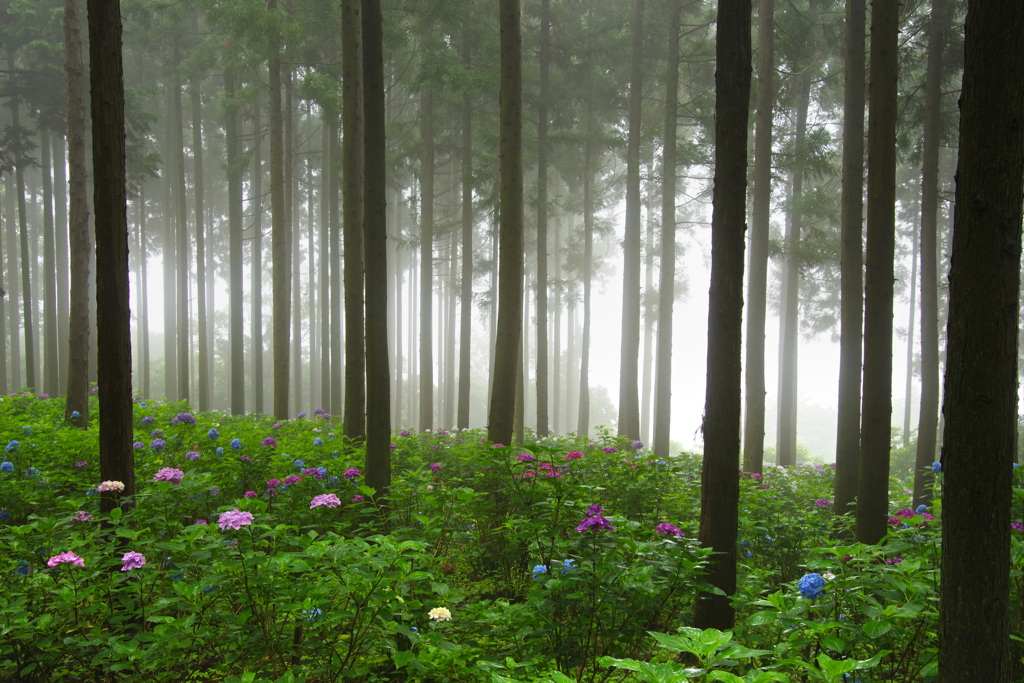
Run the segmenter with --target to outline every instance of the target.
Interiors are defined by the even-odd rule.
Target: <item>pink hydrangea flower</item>
[[[331,493],[314,496],[310,504],[310,509],[322,506],[330,507],[332,508],[340,506],[341,503],[336,494]]]
[[[175,484],[179,484],[184,475],[183,471],[175,468],[165,467],[156,472],[153,479],[154,482],[166,481]]]
[[[125,490],[125,486],[123,482],[114,480],[109,480],[100,483],[96,489],[100,492],[120,492]]]
[[[570,460],[581,459],[585,456],[582,452],[574,450],[567,453],[564,457],[565,460]]]
[[[284,479],[283,484],[286,485],[290,485],[299,483],[302,481],[302,477],[299,475],[289,475]]]
[[[122,558],[123,564],[121,571],[124,572],[140,568],[147,562],[145,556],[140,553],[132,551],[124,553]]]
[[[535,460],[535,456],[531,454],[527,453],[523,453],[518,456],[517,460],[520,462],[531,462]]]
[[[429,468],[432,473],[436,474],[440,472],[442,468],[442,464],[436,462],[429,464]]]
[[[74,517],[72,517],[70,521],[75,522],[88,522],[93,520],[93,516],[86,511],[81,511],[80,509]]]
[[[351,500],[351,502],[355,503],[359,503],[364,501],[365,499],[362,495],[356,494]]]
[[[255,491],[249,490],[244,493],[244,497],[249,498],[255,498],[257,495]]]
[[[235,530],[251,524],[254,518],[250,512],[238,510],[237,508],[232,510],[221,513],[218,518],[218,525],[221,530]]]
[[[345,479],[352,480],[359,478],[361,475],[360,469],[353,467],[349,467],[344,471],[343,476]]]
[[[51,557],[47,560],[47,566],[52,568],[64,563],[80,566],[84,566],[84,560],[73,552],[67,551]]]

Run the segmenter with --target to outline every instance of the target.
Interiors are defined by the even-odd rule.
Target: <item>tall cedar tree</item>
[[[132,497],[135,492],[132,405],[128,240],[126,205],[126,175],[124,97],[120,0],[88,0],[88,16],[93,152],[96,253],[98,278],[96,282],[99,403],[102,408],[99,422],[100,480],[119,480],[126,485],[121,497]],[[101,496],[101,511],[108,512],[116,506],[115,494],[108,492]]]
[[[1009,629],[1010,516],[1017,407],[1017,349],[1024,163],[1024,18],[1024,4],[1017,2],[981,2],[969,1],[965,27],[965,53],[951,258],[947,357],[944,398],[943,470],[944,478],[939,633],[939,670],[942,683],[973,681],[1004,683],[1021,678],[1012,672]]]
[[[729,598],[736,590],[736,553],[739,489],[741,382],[742,321],[748,118],[751,77],[751,3],[747,0],[720,0],[718,7],[716,51],[715,166],[713,202],[711,279],[709,302],[707,372],[705,411],[703,425],[704,449],[701,502],[700,538],[702,545],[713,549],[706,580],[724,594],[700,593],[695,604],[694,621],[698,628],[731,629],[736,617]]]
[[[669,0],[669,29],[666,64],[664,138],[662,164],[662,212],[658,312],[656,392],[653,447],[655,455],[660,458],[668,458],[670,450],[673,309],[675,292],[676,228],[676,199],[678,90],[681,0]]]
[[[914,485],[914,506],[931,503],[933,476],[931,465],[936,456],[939,400],[938,282],[937,262],[939,166],[943,56],[950,19],[951,7],[949,0],[933,0],[931,14],[928,25],[928,53],[924,93],[925,101],[921,185],[920,267],[921,277],[921,389]]]
[[[548,376],[548,221],[548,116],[550,41],[550,0],[541,0],[540,11],[540,22],[539,69],[540,75],[537,112],[538,119],[537,136],[537,251],[536,330],[537,334],[536,367],[537,417],[536,432],[538,436],[547,436],[549,431]]]
[[[37,336],[33,313],[35,306],[32,295],[31,275],[33,262],[29,249],[29,244],[24,171],[29,162],[24,145],[19,143],[17,163],[15,169],[15,185],[18,219],[18,226],[21,272],[21,289],[23,310],[25,357],[26,368],[25,383],[27,387],[40,391],[36,353],[37,346],[36,341]],[[11,100],[11,128],[15,131],[21,131],[19,97],[13,96]],[[10,73],[17,73],[13,49],[9,55],[8,62]]]
[[[421,148],[420,171],[420,230],[419,249],[420,261],[419,300],[420,304],[419,329],[419,425],[421,430],[431,429],[433,425],[434,400],[433,355],[433,249],[435,181],[434,101],[433,86],[425,84],[421,94],[420,126]],[[433,47],[431,17],[427,16],[424,20],[422,68],[426,72],[429,54]]]
[[[632,28],[632,67],[629,90],[628,133],[626,163],[626,192],[623,269],[623,285],[618,417],[618,434],[635,439],[640,438],[640,417],[638,377],[640,326],[641,203],[640,182],[640,150],[643,68],[643,30],[644,0],[635,0]]]
[[[273,411],[275,418],[284,419],[289,416],[289,379],[291,296],[291,233],[285,198],[284,145],[280,46],[281,39],[279,29],[272,29],[270,53],[268,65],[270,167],[272,237],[273,365],[274,386]],[[267,12],[277,13],[277,0],[267,0]]]
[[[462,241],[461,256],[459,375],[457,418],[456,424],[459,429],[469,428],[471,381],[470,353],[471,349],[473,274],[473,195],[472,98],[467,90],[461,100],[462,143],[461,178],[462,204],[461,237]],[[466,72],[470,72],[473,37],[469,12],[464,15],[461,57],[462,65]],[[396,278],[396,283],[400,283],[400,278]]]
[[[577,434],[584,436],[589,433],[590,405],[589,373],[590,363],[591,329],[591,311],[593,267],[594,219],[595,208],[594,191],[594,147],[593,138],[588,135],[584,148],[583,181],[584,256],[582,263],[582,308],[582,334],[580,344],[580,365],[577,419]],[[572,337],[570,337],[569,367],[572,366]],[[570,329],[575,329],[575,323],[571,323]],[[567,391],[567,400],[571,395],[571,391]]]
[[[68,336],[67,396],[65,418],[71,420],[74,412],[80,414],[76,424],[83,427],[88,423],[88,404],[89,308],[88,304],[89,272],[93,251],[89,223],[88,185],[86,162],[86,126],[80,9],[79,0],[64,0],[65,71],[67,90],[67,110],[69,186],[69,242],[71,273]]]
[[[225,91],[225,143],[227,178],[229,266],[229,329],[228,334],[230,350],[230,398],[231,412],[236,415],[245,413],[244,329],[243,324],[243,263],[242,170],[239,157],[238,105],[234,100],[236,89],[234,68],[229,66],[224,71]],[[258,402],[254,409],[261,409]],[[254,286],[253,291],[258,291],[258,287]]]
[[[523,199],[522,130],[522,86],[520,0],[507,0],[499,4],[500,45],[499,146],[500,164],[498,309],[491,396],[488,417],[488,440],[509,446],[512,438],[516,392],[516,376],[519,369],[523,310]]]
[[[856,537],[859,542],[875,544],[885,536],[888,526],[888,491],[892,401],[891,395],[895,216],[895,142],[897,106],[899,3],[895,0],[873,4],[871,27],[871,44],[868,149],[868,188],[867,240],[865,265],[864,351],[861,438],[856,515]]]
[[[363,116],[360,11],[360,0],[344,0],[342,4],[343,137],[343,209],[345,340],[344,435],[351,442],[362,442],[366,435],[366,384],[367,380],[364,329],[364,258],[363,211],[364,191]]]
[[[53,195],[50,133],[46,125],[40,122],[39,130],[41,161],[40,167],[43,195],[43,227],[44,237],[43,272],[51,275],[40,278],[39,286],[43,291],[44,314],[43,337],[43,391],[51,395],[61,394],[58,373],[57,305],[56,280],[56,252],[53,207]]]
[[[201,87],[202,77],[197,73],[191,77],[190,97],[192,128],[194,195],[194,211],[196,226],[196,266],[197,280],[196,284],[198,351],[197,355],[198,407],[201,412],[209,411],[211,396],[210,347],[207,314],[207,270],[204,220],[204,185]],[[192,16],[192,28],[198,35],[198,10]]]
[[[746,325],[745,370],[746,408],[744,422],[743,468],[746,473],[760,473],[763,466],[764,453],[766,388],[765,381],[765,335],[767,300],[767,283],[770,228],[773,107],[775,98],[774,83],[774,0],[759,0],[758,49],[754,153],[753,190],[751,218],[747,321]]]
[[[388,354],[387,318],[386,181],[385,99],[383,64],[383,38],[380,0],[362,0],[362,59],[364,98],[364,192],[366,287],[366,310],[373,313],[366,316],[366,370],[368,379],[366,397],[366,483],[375,489],[378,500],[387,496],[391,481],[391,453],[390,378]]]
[[[863,315],[863,256],[862,237],[864,169],[865,49],[865,0],[849,0],[846,5],[844,102],[843,107],[843,142],[841,211],[840,358],[837,417],[837,434],[834,509],[843,515],[852,512],[857,490],[858,466],[860,455],[860,401]]]

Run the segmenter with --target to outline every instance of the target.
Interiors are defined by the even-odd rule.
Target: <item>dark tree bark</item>
[[[536,367],[537,417],[536,432],[538,436],[547,436],[549,432],[548,365],[548,172],[547,154],[548,149],[548,117],[550,38],[550,0],[541,0],[540,13],[540,29],[539,64],[540,76],[537,113],[538,118],[537,141],[538,156],[537,161],[537,283],[536,294],[537,336]]]
[[[169,115],[164,118],[165,134],[163,141],[163,158],[165,162],[165,172],[160,180],[164,194],[162,208],[163,225],[162,230],[161,260],[163,280],[163,330],[164,364],[164,396],[166,400],[177,401],[179,397],[178,381],[177,308],[177,281],[178,261],[177,257],[175,195],[173,179],[175,175],[176,152],[174,143],[174,115]],[[174,87],[173,77],[169,77],[166,84],[165,107],[173,114]]]
[[[629,115],[626,163],[626,195],[623,270],[623,285],[618,417],[618,434],[635,439],[640,437],[640,418],[638,376],[640,325],[640,250],[641,234],[640,154],[643,66],[643,28],[644,0],[635,0],[632,27],[632,66],[629,93]]]
[[[746,407],[744,421],[743,466],[745,473],[760,473],[763,467],[764,454],[766,389],[765,382],[765,343],[767,284],[770,230],[773,110],[775,97],[774,72],[774,0],[759,0],[758,48],[753,183],[751,218],[748,299],[745,357],[745,399]]]
[[[268,70],[271,205],[272,227],[273,364],[274,386],[273,411],[275,418],[286,419],[289,415],[290,332],[292,275],[291,270],[291,231],[287,213],[288,209],[285,201],[284,142],[280,47],[280,35],[275,35],[270,38],[271,45]],[[267,9],[272,12],[277,10],[277,0],[268,0]]]
[[[325,410],[330,410],[331,398],[330,369],[331,365],[330,300],[330,272],[332,268],[330,256],[330,203],[329,196],[331,188],[330,176],[332,172],[331,143],[333,113],[324,113],[322,119],[322,141],[321,146],[319,240],[320,333],[321,337],[320,352],[320,372],[321,376],[319,406]]]
[[[846,5],[845,66],[842,180],[841,201],[841,251],[840,356],[834,508],[837,513],[847,514],[853,511],[853,503],[856,496],[860,449],[860,414],[863,304],[863,225],[865,69],[865,0],[849,0]]]
[[[921,389],[914,485],[914,506],[931,503],[933,475],[931,463],[936,460],[939,400],[938,278],[938,255],[939,161],[943,57],[951,10],[949,0],[933,0],[928,29],[928,60],[925,79],[925,115],[923,136],[920,253],[921,292],[920,296],[921,340]]]
[[[391,481],[391,460],[390,381],[387,327],[387,289],[386,190],[385,100],[384,92],[382,19],[380,0],[362,0],[362,59],[364,98],[364,164],[364,193],[366,288],[366,309],[373,312],[366,318],[366,371],[368,376],[366,399],[366,483],[375,489],[378,501],[387,497]]]
[[[7,284],[7,296],[11,305],[8,307],[11,363],[10,362],[11,383],[14,388],[19,389],[23,387],[21,371],[21,346],[20,333],[21,327],[17,303],[20,297],[20,287],[17,275],[18,249],[17,231],[14,227],[14,216],[16,215],[15,200],[16,193],[12,177],[9,173],[5,180],[6,213],[10,227],[7,231],[7,270],[10,274],[10,279]]]
[[[144,192],[145,186],[141,185],[137,202],[138,209],[137,270],[140,294],[139,300],[137,344],[140,370],[139,375],[139,390],[143,396],[151,396],[150,350],[151,344],[149,334],[148,272],[146,246],[147,206]]]
[[[332,267],[329,276],[330,300],[330,334],[331,360],[330,377],[331,399],[329,408],[330,414],[341,414],[343,410],[344,393],[343,388],[343,354],[342,281],[339,265],[341,260],[341,227],[339,219],[339,203],[341,180],[337,165],[341,157],[339,123],[336,115],[331,122],[330,154],[332,162],[332,172],[330,176],[330,191],[328,200],[330,229],[330,240],[329,251]]]
[[[673,314],[675,293],[676,227],[676,200],[678,88],[681,2],[677,0],[669,0],[669,26],[665,84],[666,101],[663,140],[662,175],[662,210],[657,345],[657,365],[655,385],[654,454],[660,458],[668,458],[670,449],[672,355]]]
[[[522,329],[523,293],[523,194],[522,137],[522,86],[520,0],[507,0],[499,4],[500,48],[500,89],[499,104],[500,206],[497,322],[488,423],[488,439],[494,443],[511,445]]]
[[[175,322],[177,362],[177,399],[186,401],[190,399],[191,382],[189,345],[191,340],[189,307],[190,247],[188,228],[185,176],[184,133],[184,117],[182,95],[183,82],[176,75],[172,82],[173,95],[171,107],[171,139],[173,158],[173,191],[175,202],[174,212],[176,265],[175,278],[176,295]],[[174,39],[173,64],[180,64],[178,40]]]
[[[89,307],[88,303],[89,273],[93,251],[89,223],[89,209],[85,135],[86,126],[80,8],[79,0],[64,0],[65,74],[66,78],[68,121],[69,207],[70,287],[69,297],[67,398],[64,418],[72,421],[72,413],[77,412],[80,416],[75,424],[83,427],[88,424],[88,412]]]
[[[364,159],[364,105],[362,97],[361,26],[360,0],[344,0],[342,7],[343,132],[343,207],[345,330],[345,383],[344,434],[351,442],[362,442],[366,435],[366,386],[368,377],[365,364],[364,327],[364,247],[363,243]]]
[[[193,76],[190,91],[191,100],[194,204],[196,237],[196,270],[197,274],[196,295],[197,304],[198,362],[198,407],[201,412],[209,410],[211,393],[211,368],[209,360],[208,327],[206,298],[207,288],[204,201],[204,187],[201,81],[200,76]],[[193,28],[197,30],[197,13],[193,17]]]
[[[68,201],[67,154],[65,144],[66,137],[53,135],[55,206],[57,322],[57,333],[58,345],[62,348],[58,352],[58,384],[60,393],[66,393],[66,381],[68,369],[68,355],[65,345],[69,337],[69,287],[68,216],[67,211]],[[0,325],[4,324],[0,315]]]
[[[1017,352],[1024,158],[1024,3],[969,2],[965,27],[965,52],[950,275],[948,341],[944,396],[943,472],[944,478],[939,632],[939,669],[941,682],[983,681],[1001,683],[1018,680],[1010,654],[1009,595],[1012,476],[1017,416]]]
[[[743,0],[719,0],[716,49],[715,170],[712,227],[712,252],[705,415],[703,424],[704,448],[702,479],[700,538],[702,545],[713,549],[707,576],[709,583],[725,594],[700,593],[695,604],[694,623],[699,628],[731,629],[736,617],[729,598],[736,592],[736,556],[739,486],[737,474],[740,455],[742,317],[746,191],[747,137],[751,73],[751,3]]]
[[[864,354],[861,441],[856,514],[856,537],[859,542],[875,544],[885,536],[888,526],[888,489],[892,407],[891,402],[895,210],[895,141],[897,106],[897,41],[899,29],[899,7],[897,1],[875,4],[872,11],[869,113],[871,125],[868,134],[868,188],[867,242],[865,259]]]
[[[473,169],[472,122],[472,101],[469,94],[464,94],[461,103],[462,137],[462,229],[460,316],[459,375],[458,402],[456,424],[459,429],[469,428],[471,381],[470,353],[471,348],[473,277],[473,219],[472,178]],[[464,32],[461,57],[463,67],[469,70],[472,51],[472,36],[468,12],[464,19]]]
[[[100,480],[120,480],[125,486],[122,497],[135,496],[135,485],[133,440],[129,290],[128,237],[127,229],[124,94],[122,62],[120,0],[88,0],[88,14],[94,183],[95,228],[97,269],[98,395],[102,409],[99,422]],[[117,503],[112,493],[101,493],[101,511],[109,512]]]
[[[917,300],[918,249],[919,245],[918,236],[919,231],[915,225],[912,241],[912,262],[910,282],[909,311],[907,334],[906,368],[904,394],[905,399],[904,406],[904,416],[902,434],[902,448],[908,448],[910,443],[911,429],[911,411],[913,386],[914,332],[915,312]]]
[[[225,139],[227,163],[229,289],[229,325],[231,412],[236,415],[245,413],[245,381],[243,312],[244,308],[243,289],[243,267],[242,172],[239,156],[238,105],[234,101],[236,85],[234,67],[228,67],[224,73],[226,98],[225,129]],[[259,324],[260,316],[254,316],[254,324]],[[253,282],[254,292],[258,290],[258,282]]]

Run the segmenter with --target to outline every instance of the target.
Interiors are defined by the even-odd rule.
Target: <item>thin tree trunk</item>
[[[904,410],[902,436],[902,442],[903,448],[908,448],[910,444],[911,428],[911,409],[913,394],[914,327],[917,292],[917,282],[918,232],[916,225],[912,241],[912,266],[910,283],[909,312],[907,335],[906,369],[904,395]]]
[[[58,349],[58,393],[66,394],[66,383],[68,367],[68,353],[65,345],[69,337],[69,287],[68,204],[68,181],[66,169],[67,162],[65,143],[65,137],[56,134],[52,137],[54,156],[56,267],[57,317],[57,333],[58,343],[64,350]],[[0,352],[0,359],[5,356]]]
[[[271,36],[271,44],[268,71],[271,204],[272,226],[273,354],[274,395],[272,412],[279,420],[289,417],[290,326],[291,308],[291,235],[285,194],[284,151],[284,141],[280,48],[280,35]],[[267,0],[267,11],[277,11],[277,0]]]
[[[151,373],[150,369],[151,357],[151,345],[149,333],[149,290],[147,268],[148,256],[146,246],[146,228],[147,210],[143,185],[139,190],[138,205],[139,211],[137,253],[139,291],[138,332],[138,341],[140,368],[140,390],[142,395],[146,397],[151,396]]]
[[[303,395],[302,363],[303,357],[302,332],[301,263],[301,232],[297,227],[296,213],[301,202],[297,196],[295,164],[297,156],[294,124],[295,112],[291,69],[286,69],[282,74],[284,95],[283,110],[283,177],[285,188],[285,212],[290,238],[291,318],[291,345],[290,358],[291,364],[290,415],[296,414]]]
[[[31,390],[40,391],[36,354],[36,331],[33,313],[35,302],[32,296],[31,271],[31,260],[29,250],[29,241],[25,197],[26,193],[24,174],[24,168],[27,161],[26,156],[17,160],[15,171],[15,185],[18,216],[21,265],[21,290],[23,310],[24,329],[25,365],[26,369],[25,384]],[[16,131],[21,127],[19,97],[12,97],[10,102],[12,121],[12,126]],[[12,73],[16,70],[13,52],[9,57],[9,67]]]
[[[494,443],[511,444],[516,392],[515,388],[522,333],[523,294],[523,198],[522,135],[522,86],[520,0],[507,0],[499,4],[500,50],[499,141],[500,175],[500,236],[498,314],[491,396],[488,418],[488,440]]]
[[[236,87],[234,67],[228,67],[224,73],[226,98],[225,133],[227,172],[228,229],[229,233],[229,334],[231,390],[230,404],[232,413],[237,415],[245,413],[245,378],[244,361],[243,300],[242,207],[242,182],[239,155],[238,106],[234,100]],[[258,239],[253,244],[254,262],[258,261]],[[260,283],[256,279],[252,284],[254,295],[260,288]],[[254,388],[261,385],[254,372]],[[261,316],[252,316],[257,326]],[[256,342],[254,333],[254,356]],[[257,168],[256,179],[260,176]],[[260,410],[257,402],[255,409]]]
[[[341,194],[341,177],[337,167],[341,158],[339,124],[337,117],[332,117],[331,129],[330,155],[332,162],[331,184],[329,199],[330,242],[329,251],[332,267],[329,275],[330,299],[330,331],[331,361],[330,376],[331,398],[329,408],[330,413],[337,415],[342,413],[344,400],[343,381],[343,369],[345,361],[343,354],[342,282],[339,264],[341,263],[341,224],[339,220],[339,198]]]
[[[459,356],[459,386],[456,424],[459,429],[469,428],[470,412],[471,376],[470,354],[471,349],[473,278],[473,205],[472,190],[473,156],[472,133],[472,100],[468,94],[464,94],[461,101],[462,145],[462,169],[461,183],[462,195],[461,236],[462,244],[461,255],[460,333]],[[473,45],[468,12],[464,18],[461,60],[464,68],[469,69]]]
[[[594,155],[593,144],[588,137],[584,151],[583,182],[584,255],[582,263],[583,315],[580,355],[580,368],[578,402],[577,435],[584,439],[589,434],[590,418],[589,362],[591,338],[591,310],[593,263],[594,199],[593,195]],[[570,327],[570,355],[568,367],[574,367],[572,360],[572,347],[575,340],[575,329]]]
[[[456,364],[455,360],[456,352],[456,330],[455,326],[456,312],[456,291],[458,287],[457,268],[459,253],[459,245],[453,233],[449,239],[448,279],[447,288],[447,323],[444,328],[446,335],[444,362],[445,373],[444,392],[444,412],[443,427],[448,428],[455,426],[456,397]]]
[[[644,0],[634,0],[634,12],[632,26],[632,67],[629,92],[629,116],[626,161],[626,200],[624,237],[622,314],[618,414],[618,434],[635,439],[639,437],[640,423],[638,376],[640,326],[640,249],[641,235],[640,154],[643,66],[643,28]]]
[[[362,442],[366,437],[366,387],[367,383],[366,354],[364,335],[364,257],[363,232],[364,210],[364,140],[366,122],[362,94],[363,85],[360,80],[364,67],[360,60],[363,48],[358,27],[361,22],[359,0],[344,0],[342,13],[343,31],[342,59],[343,69],[343,128],[344,230],[345,364],[345,387],[344,434],[352,442]]]
[[[176,296],[177,292],[177,249],[175,237],[175,219],[174,184],[176,155],[173,143],[174,137],[174,117],[169,115],[166,119],[166,135],[164,145],[166,164],[166,173],[162,180],[164,199],[162,206],[163,226],[162,265],[163,271],[164,377],[164,398],[170,401],[178,401],[177,338]],[[168,82],[165,105],[173,112],[173,83]]]
[[[892,407],[891,402],[895,208],[895,145],[897,77],[897,41],[899,29],[899,6],[895,1],[874,5],[872,12],[869,113],[871,124],[868,135],[868,216],[865,281],[864,349],[861,443],[856,514],[856,537],[859,542],[875,544],[885,536],[888,526],[888,489]]]
[[[536,291],[537,331],[536,367],[537,417],[536,434],[542,437],[549,434],[548,371],[548,249],[548,165],[547,161],[548,141],[549,58],[550,52],[550,0],[541,0],[540,13],[540,30],[539,63],[540,77],[538,97],[537,166],[537,285]]]
[[[637,439],[646,444],[650,445],[651,423],[651,402],[653,395],[652,381],[654,328],[656,324],[655,295],[653,274],[654,268],[654,247],[653,192],[648,191],[645,196],[645,206],[644,219],[646,230],[644,251],[645,257],[643,265],[644,275],[644,286],[642,296],[643,347],[642,356],[640,419],[640,431]],[[648,174],[652,172],[654,165],[653,158],[649,158],[646,165]]]
[[[189,349],[191,339],[189,310],[190,246],[188,231],[185,174],[184,135],[184,116],[181,90],[184,85],[175,77],[173,87],[172,122],[172,140],[174,159],[174,177],[176,244],[176,300],[177,377],[178,399],[188,401],[190,397],[190,357]],[[180,64],[178,41],[174,41],[174,65]]]
[[[670,0],[669,28],[665,83],[666,103],[664,124],[662,162],[662,202],[658,315],[657,364],[655,387],[654,455],[664,459],[670,455],[672,348],[676,247],[675,241],[676,213],[677,132],[680,26],[681,5],[679,0]]]
[[[833,509],[840,514],[853,513],[853,503],[856,496],[860,455],[860,413],[863,310],[863,225],[865,65],[865,0],[849,0],[846,5],[845,66],[842,180],[841,201],[841,269],[840,358],[837,417],[836,470]]]
[[[254,228],[250,247],[251,251],[251,322],[253,378],[253,411],[261,414],[265,412],[265,377],[263,307],[263,217],[265,204],[263,191],[262,128],[259,107],[254,107],[254,139],[252,157],[251,181],[253,186],[254,216]],[[239,275],[239,292],[241,295],[241,275]]]
[[[210,410],[211,382],[210,350],[208,342],[206,263],[204,200],[205,185],[203,163],[202,109],[201,94],[201,77],[193,76],[190,93],[191,97],[194,203],[196,238],[196,267],[197,281],[196,286],[198,338],[198,405],[200,412]],[[193,29],[198,29],[198,14],[193,14]]]
[[[89,421],[89,269],[92,259],[92,237],[89,231],[89,192],[85,158],[85,69],[82,62],[82,23],[79,0],[65,0],[65,16],[63,20],[63,33],[65,37],[65,73],[68,89],[68,198],[70,202],[68,218],[68,237],[71,255],[71,276],[69,296],[68,343],[68,398],[65,408],[65,419],[80,427],[85,427]],[[77,421],[72,418],[76,412],[80,415]],[[12,368],[17,369],[16,361]]]
[[[51,147],[49,130],[44,126],[40,126],[41,171],[44,208],[43,217],[43,275],[40,279],[40,285],[43,290],[44,316],[43,335],[43,390],[52,396],[60,394],[57,310],[56,273],[56,252],[53,207],[53,195]]]
[[[17,231],[14,226],[16,211],[16,193],[13,179],[9,173],[5,181],[6,213],[8,217],[7,241],[7,271],[10,277],[8,284],[9,289],[7,293],[10,304],[8,308],[10,333],[11,360],[10,366],[12,386],[17,390],[23,388],[21,368],[22,359],[20,334],[21,326],[19,310],[17,303],[20,297],[20,288],[18,276],[18,248]],[[85,387],[88,392],[88,377],[86,373]],[[88,354],[86,347],[86,359]],[[86,321],[88,316],[86,311]]]
[[[713,550],[706,578],[721,594],[700,593],[695,605],[693,624],[699,628],[731,629],[736,615],[729,598],[736,592],[736,558],[739,485],[737,474],[740,458],[742,315],[747,152],[747,132],[751,71],[751,3],[744,0],[719,0],[716,45],[715,169],[712,226],[712,258],[709,302],[706,401],[703,425],[704,445],[701,503],[700,538],[702,545]]]
[[[320,395],[319,406],[325,410],[330,410],[331,402],[331,332],[330,281],[329,277],[332,266],[330,255],[331,229],[330,220],[330,201],[332,165],[333,161],[331,154],[332,114],[325,113],[322,118],[321,162],[320,183],[319,249],[320,327],[321,342],[320,349]]]
[[[933,0],[931,16],[928,27],[928,60],[925,79],[925,117],[923,134],[920,265],[921,279],[921,389],[913,500],[915,506],[931,503],[934,477],[931,464],[936,458],[936,448],[939,404],[938,262],[939,155],[941,116],[941,79],[943,67],[943,56],[949,28],[951,8],[949,0]]]
[[[433,425],[433,396],[434,392],[433,371],[433,250],[434,194],[434,170],[435,160],[433,92],[428,87],[421,94],[422,102],[420,116],[421,146],[420,191],[420,286],[419,375],[419,430],[430,429]],[[429,44],[430,38],[429,34],[424,40]]]

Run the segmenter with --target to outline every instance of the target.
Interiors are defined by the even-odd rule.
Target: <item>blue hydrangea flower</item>
[[[74,409],[71,413],[71,417],[74,421],[75,420],[79,419],[81,416],[80,412]]]
[[[320,446],[324,444],[324,440],[320,437],[316,437],[313,442],[313,446],[316,447]]]
[[[12,573],[27,576],[29,572],[29,565],[27,561],[23,560],[19,562],[16,568]]]
[[[12,462],[8,461],[3,461],[5,462],[0,463],[0,472],[5,473],[10,473],[14,471],[14,466]]]
[[[9,453],[15,451],[21,444],[16,440],[12,440],[5,446],[5,451]]]
[[[220,447],[216,448],[216,453],[219,454],[223,454],[224,452],[224,451],[223,447]]]
[[[23,425],[22,428],[23,434],[27,435],[31,435],[32,431],[32,427],[28,425]]]
[[[814,600],[820,596],[824,591],[826,583],[825,579],[818,573],[810,573],[805,575],[798,581],[798,588],[801,595],[810,600]]]
[[[10,512],[6,509],[0,507],[0,522],[7,522],[11,520],[11,516]]]
[[[207,433],[208,438],[211,440],[216,440],[220,435],[216,428],[211,428]]]
[[[563,561],[563,566],[561,572],[562,575],[566,574],[570,569],[578,568],[574,560],[570,558]]]
[[[541,574],[544,574],[548,572],[548,566],[541,564],[537,564],[539,565],[534,566],[532,570],[534,577],[536,577]]]
[[[323,476],[326,476],[327,472],[327,468],[324,466],[319,466],[315,469]]]
[[[30,466],[25,472],[25,476],[30,477],[35,477],[40,476],[41,472],[36,468]]]
[[[921,504],[916,508],[915,512],[919,515],[924,513],[928,511],[928,506],[925,504]]]
[[[301,459],[297,459],[293,461],[293,465],[295,469],[300,470],[306,468],[304,463]]]
[[[241,442],[239,438],[235,438],[231,440],[230,445],[233,450],[239,450],[242,446]]]
[[[932,469],[934,473],[941,473],[942,471],[942,463],[939,461],[935,461],[932,465]]]
[[[323,614],[322,610],[314,607],[308,610],[303,610],[302,614],[306,616],[308,621],[314,621]]]

